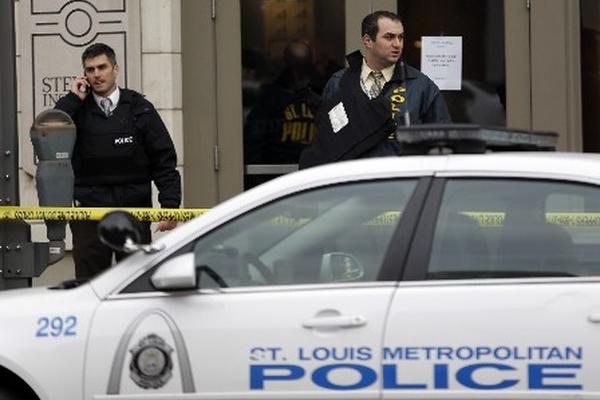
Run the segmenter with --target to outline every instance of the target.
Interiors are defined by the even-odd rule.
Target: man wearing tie
[[[67,112],[73,119],[77,128],[77,136],[72,161],[75,178],[74,197],[74,206],[95,207],[152,207],[150,182],[154,182],[159,191],[158,200],[162,208],[178,208],[181,201],[181,186],[180,175],[176,169],[177,159],[173,143],[165,126],[153,105],[137,92],[116,86],[119,69],[114,50],[106,44],[97,43],[88,47],[82,54],[84,75],[72,80],[70,92],[56,103],[56,108]],[[73,252],[76,279],[87,279],[109,267],[112,260],[112,251],[100,242],[96,230],[96,221],[72,221],[70,224],[73,236]],[[149,243],[151,239],[150,223],[140,223],[143,242]],[[175,227],[175,221],[161,221],[156,230],[166,231]],[[125,254],[116,254],[117,261]]]
[[[317,119],[317,134],[312,146],[303,152],[300,162],[301,168],[337,161],[359,158],[403,154],[393,136],[397,126],[427,123],[451,123],[450,115],[440,91],[433,81],[416,69],[405,64],[401,59],[404,43],[404,27],[399,15],[386,11],[376,11],[366,16],[361,23],[361,34],[365,52],[364,57],[359,50],[347,55],[348,67],[333,74],[323,91],[322,102]]]

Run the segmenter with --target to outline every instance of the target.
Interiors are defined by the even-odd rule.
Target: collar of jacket
[[[119,87],[120,93],[119,104],[124,103],[134,103],[139,98],[143,98],[143,96],[135,91],[124,88]],[[92,95],[86,97],[86,101],[91,101],[95,103],[95,100]]]
[[[360,73],[363,57],[362,53],[358,49],[346,56],[349,67],[352,71]],[[404,62],[406,74],[406,79],[413,79],[417,78],[417,70]],[[397,63],[395,68],[394,73],[390,82],[395,81],[402,82],[402,73],[400,68],[397,67],[401,64]]]
[[[121,94],[120,104],[121,103],[132,103],[134,102],[136,97],[141,95],[136,92],[128,89],[122,88],[120,88]]]
[[[120,87],[120,94],[119,105],[129,104],[134,108],[134,112],[140,108],[140,107],[144,108],[144,99],[143,95],[139,94],[138,92]],[[89,95],[84,100],[85,107],[95,113],[98,113],[104,115],[102,111],[97,104],[93,96]]]

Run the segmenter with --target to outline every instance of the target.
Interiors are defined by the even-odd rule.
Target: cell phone
[[[91,89],[91,87],[87,81],[86,79],[86,83],[79,86],[79,91],[85,93],[90,93]]]

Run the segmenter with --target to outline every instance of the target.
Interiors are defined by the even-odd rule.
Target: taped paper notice
[[[449,37],[444,36],[440,37],[422,37],[421,60],[421,71],[437,84],[440,90],[461,90],[462,76],[462,37]]]

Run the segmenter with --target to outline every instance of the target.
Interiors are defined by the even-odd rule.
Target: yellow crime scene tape
[[[77,221],[90,220],[98,221],[109,212],[119,210],[127,211],[140,221],[145,221],[156,222],[169,220],[176,221],[187,221],[206,212],[210,209],[170,209],[148,208],[107,208],[85,207],[34,207],[2,206],[0,209],[0,220],[54,220],[69,221],[73,220]]]
[[[199,215],[206,213],[210,209],[204,208],[170,209],[148,208],[107,208],[85,207],[45,207],[23,206],[0,206],[0,220],[45,220],[76,221],[91,220],[98,221],[109,212],[119,210],[126,211],[139,220],[143,221],[156,222],[170,220],[183,222],[188,221]],[[567,227],[600,227],[600,212],[587,212],[583,213],[569,212],[548,212],[545,221]],[[460,212],[474,219],[482,226],[503,226],[505,217],[505,212],[474,212],[464,211]],[[396,223],[401,214],[401,211],[389,211],[380,214],[366,223],[366,225],[390,225]],[[311,218],[297,218],[282,216],[272,219],[272,225],[291,226],[299,226],[308,222]]]
[[[566,227],[600,227],[600,212],[548,212],[546,215],[546,222],[555,224]],[[476,220],[481,226],[492,227],[499,227],[504,225],[505,216],[505,212],[474,212],[464,211],[460,213],[466,215]],[[399,211],[389,211],[380,214],[368,222],[367,225],[390,225],[396,223],[401,214]]]
[[[600,227],[600,212],[548,212],[545,217],[546,222],[555,224],[566,227]],[[467,211],[461,213],[467,215],[475,219],[482,226],[503,226],[505,217],[505,212],[465,212]]]

